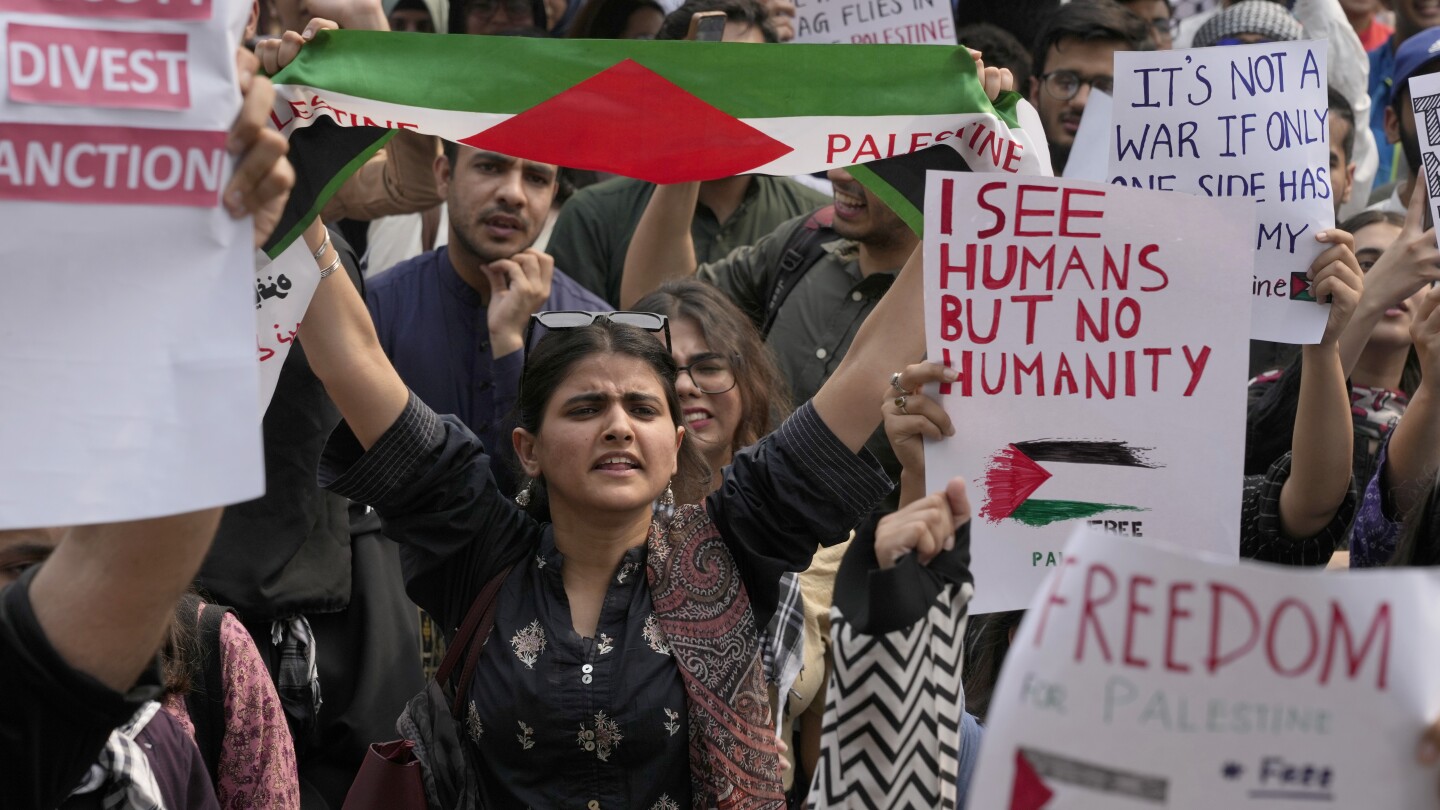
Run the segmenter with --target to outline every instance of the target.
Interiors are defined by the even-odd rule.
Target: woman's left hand
[[[902,558],[912,552],[918,553],[921,564],[927,564],[942,552],[953,549],[955,533],[971,517],[964,479],[957,477],[950,481],[945,490],[920,499],[880,519],[876,529],[875,552],[877,563],[883,569],[891,568]]]
[[[955,373],[941,364],[932,362],[921,362],[908,367],[892,380],[891,388],[881,407],[885,432],[893,450],[907,475],[923,477],[925,465],[924,452],[924,438],[936,440],[955,434],[952,421],[941,405],[921,392],[922,385],[954,381]]]

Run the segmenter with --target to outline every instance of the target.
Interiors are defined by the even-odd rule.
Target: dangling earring
[[[519,493],[515,496],[514,500],[516,504],[522,507],[527,507],[531,500],[534,483],[534,479],[530,479]]]
[[[668,522],[673,517],[676,510],[675,505],[675,501],[672,484],[673,484],[673,478],[657,502],[655,508],[655,517]]]

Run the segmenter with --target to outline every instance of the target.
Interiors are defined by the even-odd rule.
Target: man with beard
[[[1422,161],[1419,135],[1416,120],[1412,108],[1409,82],[1412,77],[1440,72],[1440,27],[1432,27],[1419,32],[1405,40],[1395,54],[1394,73],[1395,82],[1393,96],[1383,110],[1385,139],[1393,147],[1398,145],[1404,156],[1407,170],[1399,179],[1389,197],[1371,208],[1402,214],[1406,213]],[[1436,138],[1440,133],[1431,133],[1430,138]]]
[[[550,256],[532,248],[547,219],[559,185],[558,168],[445,141],[443,154],[434,161],[435,180],[448,210],[448,244],[401,263],[367,284],[366,299],[382,347],[407,385],[437,412],[455,414],[486,443],[498,483],[507,493],[514,490],[508,455],[511,445],[507,419],[514,405],[524,358],[523,339],[530,316],[540,310],[609,311],[610,307],[555,267]]]
[[[1080,120],[1092,88],[1108,93],[1112,92],[1114,53],[1118,51],[1151,49],[1149,25],[1113,0],[1074,0],[1057,10],[1039,34],[1033,54],[1033,72],[1027,97],[1036,108],[1042,121],[1056,177],[1062,174],[1080,124]]]

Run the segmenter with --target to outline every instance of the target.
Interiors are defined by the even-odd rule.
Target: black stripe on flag
[[[327,117],[322,117],[307,127],[295,129],[289,137],[289,158],[296,172],[296,180],[279,223],[263,248],[273,260],[305,230],[344,181],[392,137],[393,131],[381,128],[363,127],[340,127]]]
[[[1160,466],[1150,462],[1143,453],[1151,448],[1135,448],[1122,441],[1054,440],[1035,440],[1012,443],[1015,447],[1035,462],[1055,462],[1137,467],[1154,469]]]

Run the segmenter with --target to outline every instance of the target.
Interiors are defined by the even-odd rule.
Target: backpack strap
[[[825,251],[823,245],[838,237],[833,228],[834,206],[830,205],[819,209],[811,214],[802,226],[794,231],[785,243],[778,269],[766,300],[766,306],[760,329],[762,340],[768,336],[780,308],[798,283],[801,277],[824,256]]]
[[[456,683],[451,708],[453,716],[463,723],[465,686],[472,678],[480,654],[494,626],[500,588],[513,568],[513,564],[508,566],[484,585],[469,609],[463,622],[452,639],[435,676],[443,691],[453,670],[463,660],[459,679]]]
[[[201,653],[198,681],[185,696],[186,708],[195,730],[195,739],[213,783],[218,785],[220,760],[226,725],[223,648],[221,633],[224,617],[233,612],[231,608],[207,603],[201,610],[198,621],[198,646]]]

